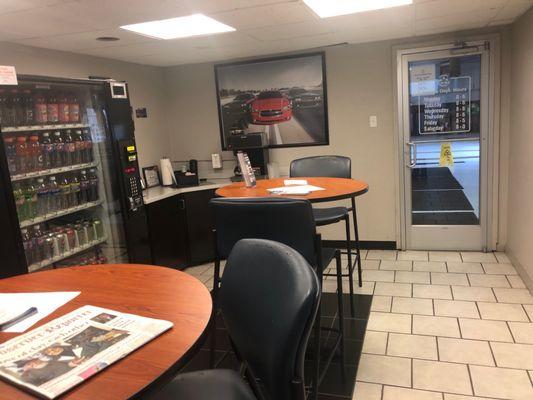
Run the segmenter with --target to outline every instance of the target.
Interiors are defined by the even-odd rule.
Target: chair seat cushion
[[[313,208],[313,213],[316,225],[320,226],[321,225],[326,225],[330,224],[335,223],[345,218],[349,211],[346,207],[332,207],[328,208]]]
[[[247,383],[234,370],[216,369],[179,374],[159,392],[154,396],[154,400],[211,400],[215,399],[220,400],[257,400]]]

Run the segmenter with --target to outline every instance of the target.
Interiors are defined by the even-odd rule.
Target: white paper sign
[[[431,95],[435,94],[436,86],[436,81],[435,64],[424,64],[410,67],[411,96]]]
[[[15,67],[13,66],[0,66],[0,85],[18,85],[17,77]]]

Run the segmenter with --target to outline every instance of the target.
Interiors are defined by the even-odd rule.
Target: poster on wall
[[[227,149],[228,138],[232,135],[260,132],[264,132],[267,138],[269,147],[287,147],[321,145],[329,145],[327,110],[327,102],[325,56],[323,52],[215,65],[215,75],[222,149]]]

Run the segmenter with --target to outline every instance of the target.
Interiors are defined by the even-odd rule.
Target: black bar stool
[[[362,272],[358,228],[356,210],[355,197],[351,197],[351,208],[344,207],[312,208],[317,226],[328,225],[344,220],[346,232],[346,252],[348,259],[348,274],[342,276],[348,276],[349,280],[350,300],[350,305],[352,316],[355,315],[353,296],[354,292],[353,283],[353,273],[355,265],[357,263],[358,275],[358,283],[360,288],[362,285]],[[290,177],[330,177],[351,179],[351,158],[342,156],[314,156],[293,160],[290,165]],[[352,264],[352,257],[349,214],[351,210],[354,225],[355,253],[355,262]]]

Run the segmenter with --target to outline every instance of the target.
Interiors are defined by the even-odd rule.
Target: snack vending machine
[[[47,269],[67,266],[109,263],[151,263],[146,217],[142,196],[131,108],[127,83],[108,80],[78,80],[19,75],[17,86],[0,86],[0,258],[0,278]]]

